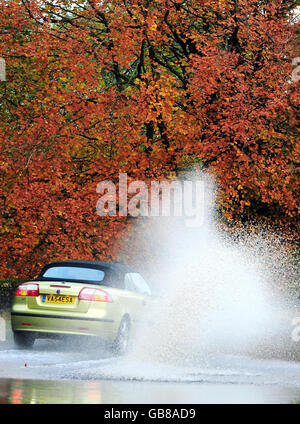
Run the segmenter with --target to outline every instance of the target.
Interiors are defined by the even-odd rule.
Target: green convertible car
[[[142,316],[148,300],[151,295],[150,288],[141,275],[130,268],[120,264],[95,261],[63,261],[52,263],[44,267],[39,277],[35,280],[24,283],[17,288],[12,305],[11,319],[15,342],[18,347],[27,348],[32,346],[36,338],[59,338],[63,335],[74,335],[97,336],[111,343],[118,354],[123,354],[127,349],[130,335],[133,328]]]

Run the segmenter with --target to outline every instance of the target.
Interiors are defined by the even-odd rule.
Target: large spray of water
[[[274,352],[282,331],[289,331],[291,317],[286,312],[286,287],[295,279],[294,270],[290,264],[282,242],[279,237],[265,231],[248,231],[244,228],[235,231],[230,235],[219,228],[214,215],[214,185],[209,178],[203,176],[205,183],[205,213],[203,223],[200,227],[187,227],[184,217],[166,217],[148,218],[142,229],[137,227],[136,231],[143,231],[142,251],[144,246],[151,246],[157,258],[146,266],[145,270],[157,296],[148,306],[147,311],[149,325],[143,325],[137,335],[131,357],[135,360],[150,361],[154,363],[178,365],[193,364],[207,359],[209,354],[257,354],[266,348]]]
[[[202,225],[195,227],[186,226],[186,217],[149,217],[136,222],[131,235],[131,240],[123,250],[124,257],[131,257],[131,263],[138,267],[152,288],[154,296],[144,309],[144,320],[132,338],[132,345],[127,357],[101,367],[94,377],[114,379],[174,381],[230,381],[234,379],[244,381],[245,376],[251,376],[247,369],[249,363],[257,358],[282,357],[288,353],[290,359],[299,358],[298,345],[291,340],[292,320],[298,312],[291,307],[288,287],[295,282],[295,269],[291,264],[282,239],[269,231],[256,228],[239,228],[229,233],[221,228],[215,216],[215,188],[211,179],[202,175],[205,189],[204,198],[204,217]],[[248,359],[240,360],[241,356]]]

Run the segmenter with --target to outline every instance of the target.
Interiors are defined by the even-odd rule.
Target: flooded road
[[[216,355],[209,355],[204,358],[198,357],[197,361],[187,366],[173,366],[164,364],[139,362],[136,358],[121,358],[111,357],[103,348],[89,347],[66,347],[63,343],[39,340],[31,351],[13,349],[13,346],[4,346],[0,351],[0,403],[18,403],[95,404],[117,404],[140,403],[152,404],[233,403],[294,403],[300,401],[300,362],[253,358],[248,356]]]
[[[191,384],[185,383],[128,382],[120,381],[69,381],[18,379],[0,379],[0,404],[121,404],[216,404],[263,403],[279,403],[290,404],[300,400],[300,389],[290,387],[266,386],[231,384],[195,383]]]

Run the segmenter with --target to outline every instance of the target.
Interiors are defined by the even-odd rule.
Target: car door
[[[126,273],[124,283],[125,281],[125,288],[126,298],[126,302],[130,309],[130,314],[132,321],[136,323],[140,321],[141,317],[143,316],[143,312],[145,305],[145,297],[139,292],[138,285],[134,277],[135,273]]]

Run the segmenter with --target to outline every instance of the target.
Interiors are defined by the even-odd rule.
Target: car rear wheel
[[[123,355],[127,352],[129,344],[130,334],[130,321],[129,317],[125,316],[126,317],[123,317],[119,327],[118,334],[113,347],[114,352],[119,355]]]
[[[35,337],[31,334],[30,333],[28,334],[24,332],[14,332],[14,341],[15,345],[19,348],[28,349],[32,347],[35,341]]]

